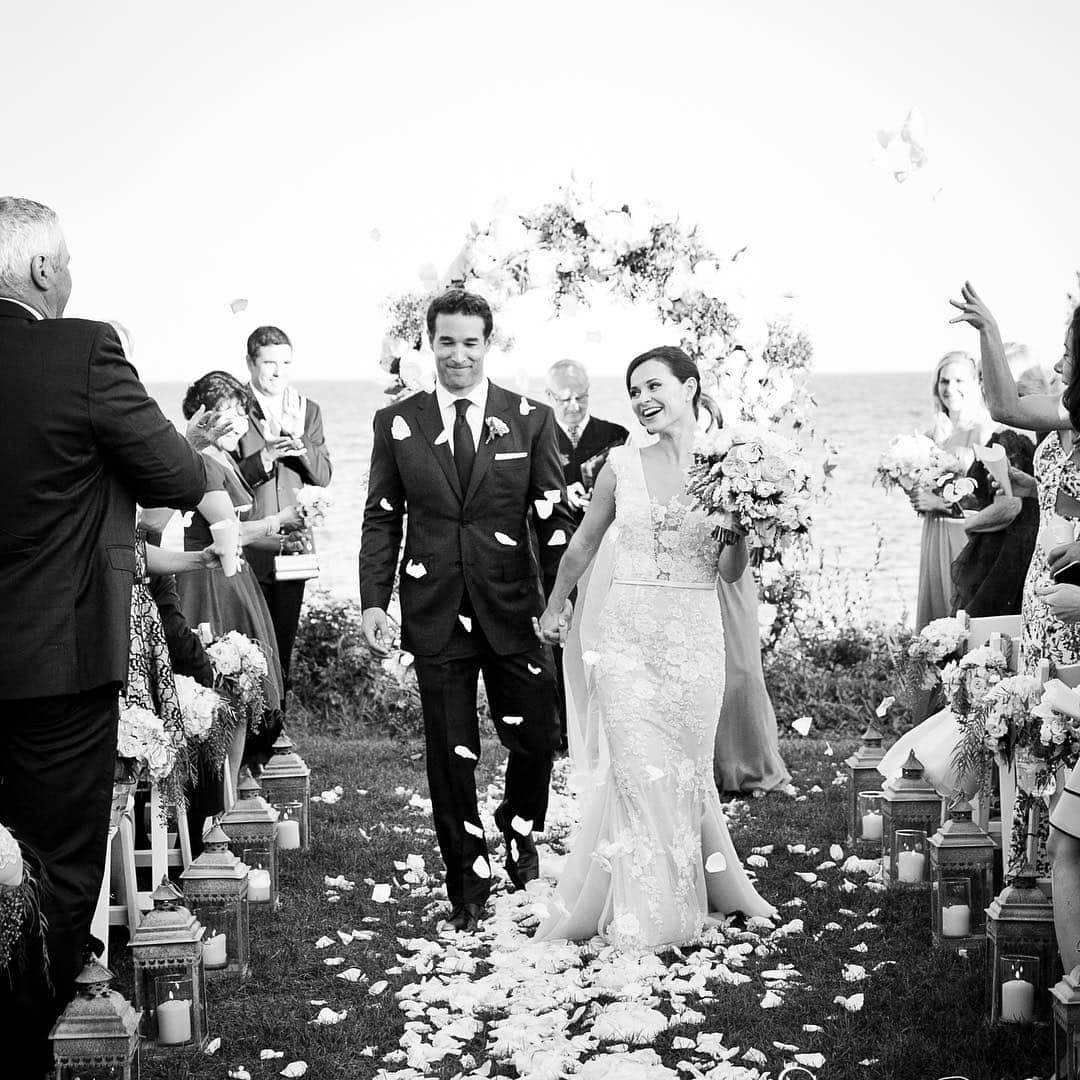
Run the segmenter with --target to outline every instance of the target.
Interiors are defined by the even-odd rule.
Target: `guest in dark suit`
[[[563,467],[569,503],[577,525],[582,520],[597,476],[611,448],[624,443],[630,433],[622,425],[590,416],[589,410],[589,378],[585,367],[573,359],[559,360],[548,371],[547,395],[556,417],[560,459]],[[561,646],[552,646],[556,669],[561,736],[560,749],[567,750],[567,722]],[[550,594],[555,581],[553,575],[544,582],[545,595]]]
[[[4,375],[4,421],[0,428],[0,452],[10,466],[0,493],[0,819],[41,855],[48,878],[44,896],[53,990],[29,978],[0,988],[0,1041],[11,1076],[39,1077],[48,1065],[47,1033],[60,1008],[70,998],[83,955],[103,871],[116,748],[119,691],[127,676],[130,608],[135,570],[135,502],[191,509],[202,496],[206,476],[201,461],[145,392],[113,329],[105,323],[61,318],[71,290],[67,248],[54,211],[30,200],[0,197],[0,354]],[[11,1050],[26,1055],[17,1069],[11,1063]]]
[[[388,617],[405,517],[408,521],[400,580],[403,647],[414,653],[425,724],[427,769],[437,836],[446,867],[451,927],[468,930],[478,925],[490,888],[491,867],[477,806],[474,772],[480,749],[476,702],[478,675],[482,670],[496,732],[509,751],[504,798],[495,816],[505,841],[508,876],[517,889],[538,875],[538,859],[530,832],[543,828],[553,752],[558,743],[555,680],[551,651],[536,640],[530,623],[544,607],[529,529],[535,513],[540,563],[545,575],[553,574],[575,525],[566,505],[552,410],[488,382],[483,371],[492,329],[492,314],[485,299],[455,288],[433,300],[426,321],[439,379],[436,391],[418,394],[377,412],[360,553],[360,581],[364,638],[377,655],[387,656],[394,640]]]
[[[296,505],[296,493],[302,485],[326,486],[331,482],[332,468],[319,406],[288,384],[294,354],[288,336],[275,326],[260,326],[247,338],[247,362],[250,375],[249,428],[239,444],[240,471],[255,493],[254,517],[263,518]],[[301,580],[276,581],[274,574],[274,552],[249,548],[244,553],[260,584],[272,617],[286,690],[289,685],[289,668],[303,601],[305,582]],[[294,533],[282,543],[285,553],[315,550],[309,530]]]

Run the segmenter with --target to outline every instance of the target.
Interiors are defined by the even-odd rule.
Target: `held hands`
[[[199,568],[210,570],[215,570],[220,569],[222,565],[215,544],[194,553],[197,557]],[[238,544],[237,553],[239,556],[240,549]]]
[[[1074,624],[1080,621],[1080,587],[1069,584],[1055,584],[1036,588],[1036,594],[1058,620],[1067,624]]]
[[[303,519],[298,509],[293,505],[282,510],[277,513],[279,530],[286,533],[295,531],[303,528]]]
[[[969,282],[965,282],[961,289],[962,301],[950,300],[950,304],[962,313],[951,319],[950,324],[966,322],[982,333],[998,334],[998,328],[995,320],[986,304],[977,294]]]
[[[579,510],[587,510],[591,500],[591,494],[586,490],[581,482],[575,482],[567,486],[567,502],[572,509]]]
[[[373,607],[362,610],[361,632],[364,640],[374,655],[380,658],[387,658],[393,649],[394,637],[392,625],[385,611],[380,608]]]
[[[532,620],[534,632],[541,643],[561,646],[565,644],[572,620],[573,606],[569,598],[564,604],[561,612],[553,611],[550,606],[546,608],[538,620],[535,616]]]

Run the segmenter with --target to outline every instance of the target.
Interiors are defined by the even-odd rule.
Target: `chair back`
[[[1080,684],[1080,664],[1073,664],[1071,665],[1059,665],[1057,668],[1057,677],[1068,686],[1072,688],[1077,688]]]
[[[965,651],[970,652],[988,643],[992,634],[999,633],[1004,637],[1009,639],[1019,637],[1021,630],[1021,615],[1009,615],[977,618],[968,619],[968,634]]]

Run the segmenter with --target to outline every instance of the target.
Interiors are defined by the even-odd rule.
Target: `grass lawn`
[[[823,1080],[928,1080],[956,1075],[974,1080],[1015,1080],[1052,1073],[1049,1029],[985,1025],[983,962],[935,953],[930,946],[928,893],[874,891],[863,874],[825,866],[831,845],[844,842],[844,786],[834,782],[851,745],[809,739],[782,746],[803,800],[780,794],[738,802],[732,814],[732,836],[744,860],[753,847],[773,846],[756,872],[760,891],[780,909],[783,922],[801,918],[805,929],[782,936],[764,934],[740,971],[751,978],[740,986],[709,982],[704,999],[648,978],[630,994],[668,1016],[687,1007],[691,1023],[668,1027],[650,1042],[665,1064],[687,1076],[727,1075],[699,1034],[723,1032],[723,1046],[741,1048],[730,1064],[777,1076],[796,1053],[823,1054],[826,1064],[810,1070]],[[405,1061],[383,1062],[383,1055],[398,1050],[407,1019],[393,994],[421,977],[407,965],[416,957],[416,938],[433,939],[439,911],[425,885],[410,886],[393,864],[411,855],[423,856],[433,874],[440,866],[427,812],[409,803],[427,794],[420,745],[304,738],[299,745],[313,771],[313,792],[341,785],[341,801],[313,806],[314,841],[310,854],[285,853],[282,909],[253,920],[253,975],[247,982],[224,980],[210,983],[211,1032],[222,1039],[218,1053],[167,1060],[144,1055],[143,1080],[224,1077],[241,1065],[256,1079],[274,1077],[293,1060],[307,1061],[309,1078],[367,1078],[406,1070]],[[518,1076],[509,1059],[492,1059],[486,1051],[494,1022],[507,1013],[489,1002],[479,1013],[480,1032],[462,1043],[462,1053],[432,1063],[425,1075],[443,1078],[465,1075]],[[778,988],[779,1006],[761,1008],[769,988],[760,974],[787,964],[801,973]],[[588,1003],[568,1029],[572,1036],[588,1029],[598,1006],[620,994],[617,989]],[[130,963],[118,941],[112,954],[120,989],[130,993]],[[345,1020],[332,1026],[312,1025],[320,1007],[348,1011]],[[494,780],[501,748],[487,744],[482,779]],[[369,881],[393,884],[392,903],[374,904]],[[681,971],[695,962],[695,948],[661,957]],[[473,979],[488,974],[483,943],[462,953],[478,961]],[[850,1013],[833,998],[864,993],[863,1008]],[[851,963],[865,968],[865,980],[846,982],[842,971]],[[371,931],[371,940],[340,941],[337,931]],[[325,880],[343,875],[356,889],[328,889]],[[584,1059],[605,1057],[611,1044],[591,1046]],[[335,976],[347,969],[360,969],[355,983]],[[283,1052],[284,1057],[261,1061],[264,1048]],[[796,872],[817,872],[817,884],[802,880]],[[820,849],[815,853],[788,852],[788,845]],[[492,848],[493,862],[501,863],[501,842]],[[767,1060],[741,1057],[753,1047]],[[315,947],[324,934],[334,940],[330,947]],[[531,1007],[542,1014],[554,1001]]]

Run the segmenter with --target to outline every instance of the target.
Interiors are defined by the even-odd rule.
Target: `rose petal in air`
[[[553,504],[549,501],[545,499],[539,499],[534,502],[536,515],[543,521],[550,517],[553,511]]]
[[[491,869],[487,859],[482,856],[478,856],[472,865],[473,872],[479,877],[483,879],[487,879],[491,877]]]
[[[502,716],[502,722],[510,726],[520,726],[523,722],[523,716],[512,715]]]
[[[458,619],[461,624],[467,633],[471,633],[473,624],[472,618],[459,613]]]
[[[517,542],[506,534],[501,532],[495,532],[494,537],[499,543],[505,546],[516,546]]]
[[[527,836],[532,832],[533,826],[533,820],[520,817],[515,815],[511,821],[511,826],[514,831],[523,836]]]
[[[725,871],[727,866],[727,862],[725,856],[720,852],[714,852],[708,856],[705,862],[705,870],[710,873],[717,873]]]
[[[567,543],[567,538],[564,530],[560,529],[556,529],[552,534],[547,543],[547,546],[565,546]]]
[[[466,819],[463,823],[465,831],[471,835],[478,838],[483,838],[485,834],[483,828],[467,820]]]
[[[454,748],[454,753],[461,758],[468,760],[477,761],[478,759],[477,755],[468,747],[463,745],[456,745]]]

